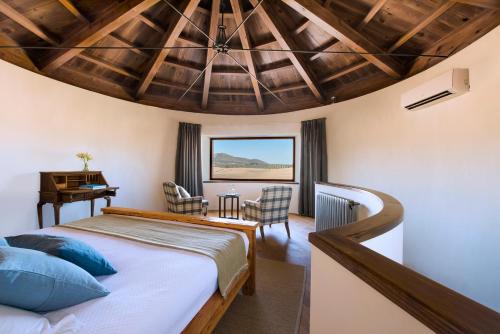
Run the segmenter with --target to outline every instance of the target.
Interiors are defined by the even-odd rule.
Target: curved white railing
[[[400,202],[392,196],[369,189],[330,183],[318,183],[315,191],[326,193],[356,201],[362,205],[357,221],[337,228],[311,233],[309,239],[312,245],[311,258],[311,333],[421,333],[489,333],[500,332],[500,314],[463,296],[402,265],[403,245],[403,208]]]

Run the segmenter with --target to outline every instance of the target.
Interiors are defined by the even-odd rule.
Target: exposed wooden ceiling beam
[[[69,38],[60,45],[64,47],[87,46],[91,46],[145,10],[156,4],[160,0],[126,0],[122,2],[115,3],[109,7],[94,21],[90,24],[82,27],[71,34]],[[83,49],[62,49],[51,53],[47,59],[43,61],[41,67],[44,72],[51,72],[55,70],[83,51]]]
[[[272,92],[277,94],[278,93],[283,93],[289,91],[308,88],[308,85],[302,82],[297,82],[299,83],[294,83],[274,88],[271,88]],[[271,94],[267,91],[264,92],[265,96]]]
[[[388,0],[378,0],[373,6],[369,12],[364,18],[362,22],[358,25],[358,29],[361,29],[370,22],[387,1]],[[339,42],[338,38],[328,42],[324,45],[317,50],[323,52],[328,51],[333,51],[335,47]],[[311,61],[315,60],[319,58],[323,55],[322,53],[313,54],[310,58]],[[306,21],[310,23],[312,21]]]
[[[261,39],[263,40],[257,42],[254,44],[254,48],[259,49],[263,49],[273,47],[277,42],[275,38],[273,37],[268,37],[264,39]]]
[[[366,61],[362,61],[360,62],[346,67],[327,76],[321,80],[322,84],[333,80],[343,76],[359,69],[367,66],[371,64],[370,62]]]
[[[377,2],[373,5],[371,9],[368,13],[364,18],[358,27],[358,29],[362,28],[370,22],[376,14],[377,14],[387,1],[388,0],[377,0]]]
[[[496,0],[457,0],[454,2],[471,5],[479,7],[487,8],[492,9],[500,9],[500,1]]]
[[[27,69],[36,72],[40,72],[24,49],[18,48],[20,49],[0,49],[0,57],[1,59],[12,63]],[[0,45],[9,45],[16,46],[20,45],[15,41],[6,34],[0,31]]]
[[[330,41],[329,41],[316,50],[322,52],[329,51],[333,51],[334,48],[339,42],[340,41],[334,38]],[[321,57],[322,55],[322,53],[317,53],[311,56],[310,57],[311,62],[312,61]]]
[[[136,94],[138,98],[142,97],[164,61],[171,49],[163,49],[156,52],[149,64],[140,83]],[[175,14],[176,15],[172,20],[171,24],[164,34],[160,45],[166,47],[172,47],[188,22],[188,21],[185,17]],[[183,0],[178,10],[188,17],[191,17],[198,6],[200,0]]]
[[[54,73],[54,77],[63,82],[65,82],[108,95],[126,99],[127,100],[132,100],[132,92],[133,94],[132,88],[121,85],[110,79],[86,73],[87,72],[78,71],[69,66],[61,68],[61,71]]]
[[[156,85],[161,86],[172,88],[182,91],[184,91],[189,88],[189,85],[184,84],[175,82],[171,82],[163,79],[155,78],[151,83],[152,85]],[[202,90],[196,87],[192,87],[190,91],[190,93],[192,93],[201,94]]]
[[[162,34],[165,32],[165,29],[157,23],[142,14],[141,14],[137,16],[138,21],[139,20],[154,30]]]
[[[278,70],[282,70],[294,68],[294,64],[287,58],[286,59],[263,65],[257,70],[260,75],[265,74],[268,72],[273,72]]]
[[[411,30],[405,34],[394,43],[388,50],[389,53],[397,49],[419,32],[444,13],[456,3],[453,1],[447,1],[434,11],[432,14],[428,16]]]
[[[129,41],[126,40],[117,34],[115,33],[110,33],[107,37],[111,38],[112,39],[119,44],[126,47],[134,47],[135,45]],[[151,55],[148,53],[140,49],[132,48],[130,51],[145,57],[149,58]]]
[[[282,1],[336,38],[352,50],[361,53],[382,53],[383,51],[373,43],[350,26],[329,10],[324,10],[326,9],[315,1],[317,0],[282,0]],[[368,54],[363,54],[362,56],[383,71],[392,77],[396,78],[400,78],[403,72],[402,67],[396,60],[391,57]]]
[[[140,80],[140,79],[139,75],[130,71],[120,67],[110,62],[100,58],[98,58],[92,55],[83,53],[80,53],[77,57],[82,59],[84,60],[105,68],[119,74],[138,80]]]
[[[46,32],[40,27],[32,21],[12,7],[7,4],[4,1],[0,0],[0,12],[2,13],[23,27],[48,43],[52,45],[58,45],[59,41],[54,37],[52,37],[50,33]]]
[[[250,78],[255,95],[257,105],[260,110],[264,110],[264,105],[258,81],[255,79],[257,76],[252,56],[252,52],[248,51],[244,51],[243,54],[244,55],[248,70],[251,74]],[[241,0],[230,0],[231,6],[233,10],[233,15],[237,26],[243,23],[243,9],[242,5]],[[245,26],[242,24],[238,31],[241,43],[244,49],[250,49],[251,47]]]
[[[228,66],[224,65],[222,66],[213,65],[212,72],[212,74],[217,75],[228,75],[235,76],[235,75],[248,77],[247,76],[249,75],[238,66]]]
[[[283,23],[278,18],[279,16],[276,12],[271,2],[264,1],[257,9],[257,12],[274,37],[280,45],[283,50],[290,50],[299,49],[298,45],[291,37]],[[326,100],[321,89],[320,85],[317,81],[307,63],[301,58],[296,55],[292,52],[285,52],[315,97],[322,103],[326,103]],[[258,4],[258,0],[249,0],[254,7]]]
[[[297,35],[301,33],[303,31],[309,26],[311,22],[307,19],[303,19],[299,24],[293,31],[294,34]]]
[[[201,105],[202,109],[206,109],[208,105],[208,100],[211,80],[212,72],[212,59],[215,55],[215,51],[211,48],[207,49],[206,62],[206,70],[204,74],[204,79],[202,99]],[[212,8],[210,17],[209,30],[208,34],[211,38],[215,40],[217,33],[217,29],[219,21],[220,8],[220,4],[221,0],[212,0]],[[212,45],[212,41],[208,40],[206,45],[209,47]]]
[[[187,35],[183,34],[181,34],[178,39],[178,41],[183,42],[190,45],[200,47],[205,47],[206,45],[204,41],[203,42]]]
[[[184,69],[197,72],[201,72],[203,69],[203,65],[200,65],[197,63],[186,61],[176,58],[167,56],[164,61],[165,64],[171,66],[178,68]]]
[[[78,8],[76,8],[72,1],[73,0],[58,0],[66,9],[83,23],[87,24],[89,23],[88,19],[84,16]]]
[[[433,54],[449,56],[464,47],[462,40],[473,41],[500,24],[500,11],[496,10],[494,11],[488,11],[481,15],[476,16],[475,18],[459,27],[440,39],[440,40],[432,44],[433,45],[422,53],[424,54]],[[416,74],[433,65],[443,59],[439,58],[417,57],[414,62],[409,71],[408,76]]]

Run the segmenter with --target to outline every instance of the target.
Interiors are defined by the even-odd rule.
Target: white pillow
[[[39,314],[7,306],[0,305],[0,333],[33,334],[76,334],[82,328],[82,323],[72,314],[67,315],[55,324],[51,324],[45,317]]]

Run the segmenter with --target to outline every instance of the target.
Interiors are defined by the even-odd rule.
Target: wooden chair
[[[262,239],[264,239],[264,225],[268,225],[284,223],[287,233],[289,239],[290,237],[290,231],[288,223],[288,214],[292,192],[292,187],[288,186],[270,186],[262,189],[262,194],[260,198],[254,201],[250,200],[245,200],[243,206],[243,219],[259,222],[259,228]]]

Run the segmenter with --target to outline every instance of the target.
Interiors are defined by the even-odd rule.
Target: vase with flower
[[[93,160],[93,158],[91,154],[86,152],[81,152],[76,155],[79,159],[81,159],[83,163],[84,164],[83,169],[84,172],[89,171],[89,167],[88,162],[91,160]]]

